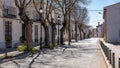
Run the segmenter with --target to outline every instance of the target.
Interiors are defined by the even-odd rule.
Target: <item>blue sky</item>
[[[89,14],[90,20],[88,24],[92,25],[94,28],[98,23],[98,22],[102,23],[103,21],[103,14],[99,14],[99,12],[103,13],[103,11],[90,11],[93,10],[103,10],[104,7],[107,6],[114,4],[118,2],[120,2],[120,0],[90,0],[92,1],[91,4],[89,4],[87,8],[88,8],[89,12]]]

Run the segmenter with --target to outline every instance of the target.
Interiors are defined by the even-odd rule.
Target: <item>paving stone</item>
[[[74,43],[70,43],[72,44],[70,45],[74,47],[68,47],[63,53],[63,49],[60,48],[52,50],[48,50],[44,53],[46,54],[40,54],[39,58],[38,56],[34,61],[33,60],[35,57],[36,55],[37,57],[37,53],[32,59],[31,57],[26,57],[26,59],[23,58],[24,60],[25,61],[22,63],[20,61],[23,61],[22,59],[17,59],[13,61],[18,61],[17,63],[20,64],[20,68],[25,68],[29,67],[30,63],[31,64],[31,68],[107,68],[106,64],[104,60],[99,47],[98,46],[98,39],[94,38],[91,39],[88,39]],[[13,64],[13,62],[9,61],[10,62],[3,63],[2,62],[1,67],[7,67],[5,66],[9,65],[13,66],[13,68],[17,67],[15,66],[17,65]],[[33,64],[32,62],[33,61]]]

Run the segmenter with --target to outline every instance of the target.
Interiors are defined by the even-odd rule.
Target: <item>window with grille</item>
[[[12,33],[12,22],[6,21],[5,22],[5,35],[10,35],[11,37]]]

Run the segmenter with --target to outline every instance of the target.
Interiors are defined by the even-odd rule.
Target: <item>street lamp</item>
[[[58,17],[58,46],[59,44],[59,29],[60,21],[61,17],[58,15],[57,19]]]
[[[40,50],[42,50],[42,22],[40,27],[41,29],[40,33],[41,31],[40,36],[41,34],[40,39]],[[42,18],[43,9],[41,8],[40,7],[39,11],[41,15],[40,14],[41,18]],[[42,19],[39,21],[43,22],[43,20]]]
[[[43,12],[42,6],[39,10],[40,13],[44,13]]]

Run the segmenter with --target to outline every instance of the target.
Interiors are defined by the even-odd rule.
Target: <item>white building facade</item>
[[[16,47],[17,45],[17,44],[21,43],[21,38],[24,38],[25,36],[25,28],[24,24],[20,19],[18,13],[19,13],[17,7],[15,5],[14,0],[1,0],[1,4],[5,5],[4,6],[3,8],[1,6],[0,11],[0,49],[3,48],[7,48]],[[41,24],[39,20],[39,15],[37,15],[36,11],[35,13],[35,8],[30,7],[30,8],[27,9],[30,10],[26,13],[28,14],[30,18],[32,18],[34,22],[33,23],[33,28],[32,26],[33,31],[32,34],[32,38],[34,43],[35,43],[37,39],[38,43],[40,42],[40,38],[42,35],[42,42],[44,42],[44,38],[45,36],[43,26],[41,29]],[[49,37],[50,37],[49,41],[51,42],[51,28],[49,28],[49,32],[50,30],[49,35],[50,33]],[[58,35],[58,30],[56,34]],[[54,14],[53,12],[54,17],[56,17]],[[60,25],[60,27],[59,30],[61,27]],[[41,32],[42,29],[42,34]],[[2,9],[4,8],[4,10]],[[58,28],[57,26],[56,28]]]
[[[120,3],[116,3],[118,4],[111,5],[104,8],[104,38],[106,42],[111,42],[115,43],[116,42],[120,42]]]

